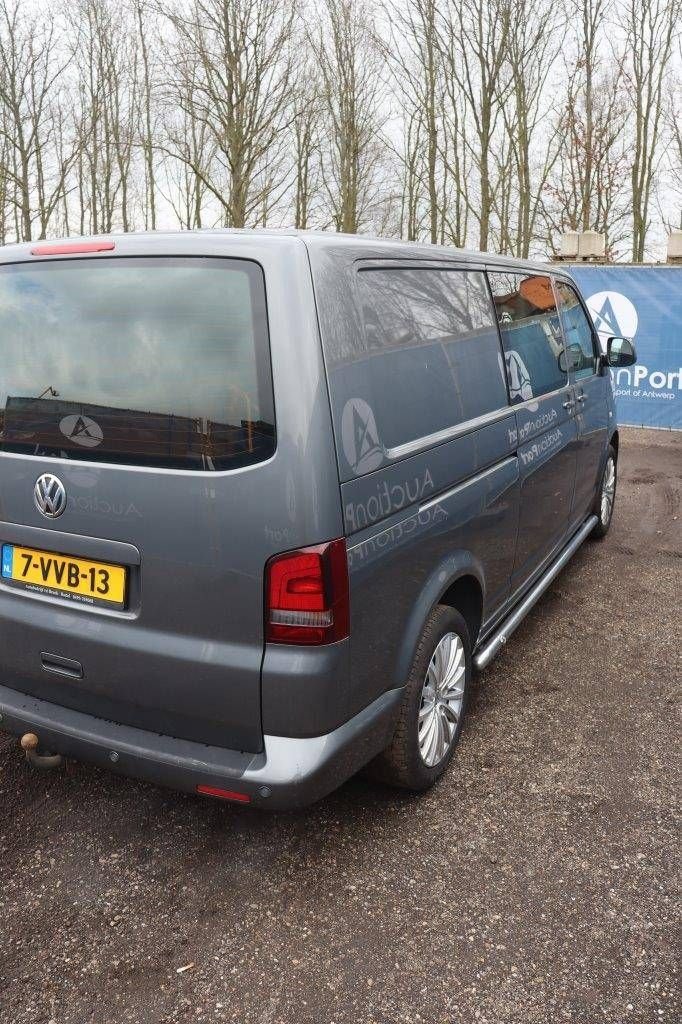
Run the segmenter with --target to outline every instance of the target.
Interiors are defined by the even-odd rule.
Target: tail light
[[[308,645],[329,644],[346,638],[349,633],[349,592],[346,544],[343,538],[329,543],[289,552],[274,557],[266,564],[266,638],[269,642]]]

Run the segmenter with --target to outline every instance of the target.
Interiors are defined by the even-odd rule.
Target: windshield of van
[[[275,441],[273,401],[263,275],[257,264],[242,260],[197,258],[98,258],[0,266],[0,450],[35,455],[184,469],[223,470],[263,460],[273,453]]]

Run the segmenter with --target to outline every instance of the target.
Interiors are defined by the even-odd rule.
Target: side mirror
[[[631,339],[622,337],[609,337],[607,341],[607,362],[609,366],[613,368],[626,367],[635,364],[637,358],[635,348]]]

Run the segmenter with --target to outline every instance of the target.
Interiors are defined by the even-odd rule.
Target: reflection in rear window
[[[258,265],[244,261],[197,258],[128,259],[99,258],[0,267],[0,450],[37,455],[184,469],[223,470],[267,459],[274,451],[275,433],[263,276]]]

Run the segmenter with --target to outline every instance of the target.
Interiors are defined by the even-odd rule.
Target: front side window
[[[592,328],[579,299],[577,292],[571,285],[559,280],[554,280],[559,302],[559,307],[566,343],[569,364],[574,380],[591,376],[597,372],[598,358]]]
[[[503,345],[511,400],[515,404],[528,401],[561,388],[568,382],[562,332],[550,278],[544,275],[495,271],[488,274]]]
[[[242,260],[197,258],[101,258],[7,265],[0,268],[0,451],[86,460],[196,470],[224,470],[259,461],[273,454],[275,439],[273,401],[263,275],[258,265]]]

